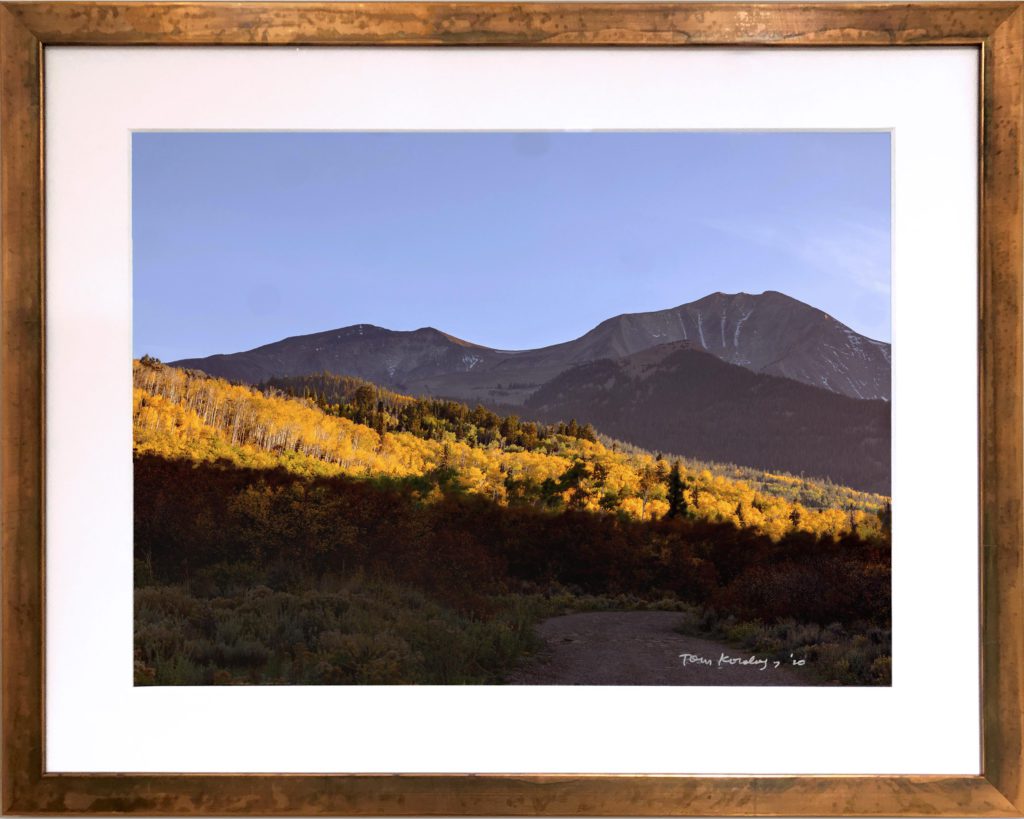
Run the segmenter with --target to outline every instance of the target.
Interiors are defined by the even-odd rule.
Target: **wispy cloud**
[[[817,224],[785,229],[748,222],[717,220],[704,220],[705,226],[738,239],[791,255],[824,274],[843,279],[862,290],[870,293],[888,295],[891,286],[890,237],[887,229],[850,218],[845,218]]]

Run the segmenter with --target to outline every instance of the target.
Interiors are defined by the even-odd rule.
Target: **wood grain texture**
[[[2,483],[3,745],[2,805],[6,813],[37,814],[87,813],[163,815],[568,815],[1016,816],[1023,810],[1021,689],[1024,657],[1022,374],[1024,230],[1022,129],[1024,125],[1024,6],[1017,3],[827,4],[587,4],[283,3],[0,3],[0,242],[3,336],[0,407],[0,476]],[[434,45],[810,46],[973,45],[983,54],[980,255],[980,370],[983,729],[984,764],[982,776],[798,776],[754,777],[541,775],[43,775],[43,329],[41,47],[48,44],[167,45],[233,44]]]
[[[2,787],[5,802],[31,792],[42,774],[42,676],[43,618],[41,572],[43,549],[43,342],[40,46],[36,38],[6,10],[0,8],[0,249],[0,281],[2,348],[0,355],[0,486],[2,490],[2,640],[3,732]]]
[[[1014,12],[1015,4],[920,4],[916,5],[822,4],[556,3],[546,4],[470,3],[150,3],[13,3],[8,6],[40,39],[49,44],[238,44],[505,45],[823,45],[978,44]]]
[[[259,815],[381,815],[390,816],[529,815],[864,816],[1015,816],[1018,812],[991,784],[979,777],[705,777],[436,775],[290,776],[240,775],[182,776],[139,775],[135,776],[50,776],[39,781],[28,799],[8,803],[6,811],[29,814],[52,813]]]
[[[981,253],[979,289],[982,315],[980,342],[981,463],[983,700],[983,769],[990,780],[1018,806],[1024,806],[1024,785],[1022,781],[1022,686],[1024,682],[1021,632],[1024,621],[1022,571],[1022,505],[1024,462],[1022,451],[1022,347],[1024,320],[1022,293],[1024,254],[1021,227],[1024,216],[1024,155],[1022,141],[1024,10],[1018,10],[998,28],[984,50]]]

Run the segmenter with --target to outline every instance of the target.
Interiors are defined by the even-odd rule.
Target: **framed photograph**
[[[3,810],[8,813],[383,815],[1020,815],[1022,810],[1022,350],[1024,10],[1018,4],[104,3],[0,3],[0,246],[2,250]]]

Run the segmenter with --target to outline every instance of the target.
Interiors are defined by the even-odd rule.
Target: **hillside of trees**
[[[767,652],[790,651],[779,635],[795,634],[822,683],[889,685],[890,508],[887,498],[780,474],[662,457],[607,438],[579,423],[537,424],[448,401],[411,399],[352,379],[248,388],[144,359],[134,363],[135,681],[141,685],[498,683],[538,646],[534,626],[542,618],[574,609],[659,607],[685,613],[691,628]]]
[[[874,512],[882,506],[881,497],[826,480],[815,480],[783,472],[764,471],[737,464],[709,461],[684,455],[653,453],[632,443],[596,433],[591,424],[581,424],[574,419],[550,424],[519,420],[520,408],[491,404],[491,409],[478,405],[473,408],[457,401],[406,396],[356,377],[320,373],[312,375],[272,378],[256,387],[265,394],[280,394],[314,403],[328,415],[343,417],[372,428],[379,433],[402,431],[430,440],[455,440],[486,446],[496,442],[503,450],[516,446],[531,450],[557,450],[557,436],[601,442],[608,450],[653,458],[657,461],[680,462],[689,474],[698,475],[706,471],[734,482],[742,482],[763,494],[782,498],[808,508],[833,508]]]
[[[305,477],[355,476],[415,480],[419,494],[457,491],[484,497],[501,504],[556,511],[564,509],[617,513],[636,520],[655,520],[668,514],[670,461],[639,451],[603,444],[590,429],[574,423],[553,425],[532,424],[454,402],[410,399],[352,379],[302,385],[304,398],[270,390],[257,390],[145,360],[134,363],[134,435],[136,453],[205,461],[226,461],[240,467],[281,468]],[[843,491],[844,508],[814,507],[801,502],[837,495],[834,487],[768,473],[752,480],[732,479],[685,462],[680,463],[681,493],[678,501],[686,516],[748,528],[776,539],[790,531],[837,538],[851,533],[865,538],[880,534],[887,523],[888,500],[880,495]]]
[[[265,393],[275,391],[312,402],[328,415],[345,418],[372,428],[380,434],[391,432],[407,432],[427,440],[451,439],[474,445],[487,446],[496,442],[502,449],[516,447],[532,451],[556,448],[558,436],[595,442],[596,434],[592,426],[578,424],[574,419],[549,425],[522,420],[515,414],[500,415],[480,405],[473,408],[456,401],[434,398],[415,398],[399,394],[356,377],[322,373],[314,375],[272,378],[255,388]]]

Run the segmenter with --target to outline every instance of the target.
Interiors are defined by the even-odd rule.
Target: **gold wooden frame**
[[[0,3],[0,250],[2,254],[2,393],[0,437],[2,492],[3,741],[2,806],[5,813],[392,815],[729,815],[1014,816],[1024,812],[1022,677],[1024,669],[1024,549],[1022,545],[1022,286],[1024,282],[1024,156],[1024,3],[819,4],[479,3]],[[402,775],[333,775],[47,774],[44,769],[44,359],[42,83],[44,47],[55,45],[275,45],[296,44],[445,46],[904,46],[959,45],[977,47],[982,65],[980,156],[979,366],[982,607],[982,775],[928,776]]]

